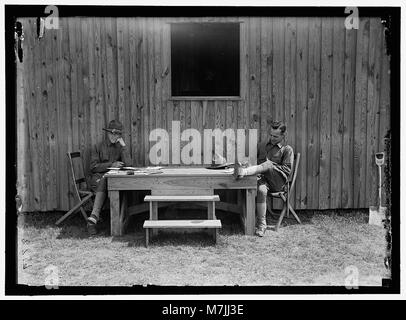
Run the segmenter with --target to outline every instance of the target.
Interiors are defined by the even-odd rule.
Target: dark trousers
[[[107,180],[104,176],[103,178],[104,173],[95,173],[90,175],[90,187],[93,192],[107,192]]]
[[[257,183],[258,187],[256,201],[258,203],[262,203],[266,202],[267,192],[278,192],[282,190],[286,183],[287,179],[280,171],[276,170],[274,164],[268,160],[257,166],[258,177],[258,181]]]

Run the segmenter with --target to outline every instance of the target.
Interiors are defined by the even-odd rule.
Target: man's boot
[[[257,219],[256,224],[257,226],[255,234],[258,236],[263,237],[265,232],[267,228],[266,217],[266,202],[262,202],[264,203],[256,203],[256,209]]]

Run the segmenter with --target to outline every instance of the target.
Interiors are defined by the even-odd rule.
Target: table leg
[[[127,191],[122,191],[121,194],[121,198],[120,205],[121,203],[120,210],[120,233],[122,236],[125,232],[125,229],[129,221],[129,218],[127,212],[127,206],[128,208],[127,199]]]
[[[247,235],[254,235],[255,231],[255,219],[256,203],[255,205],[256,190],[254,189],[247,189],[245,193],[246,193],[245,200],[245,210],[246,214],[245,221],[245,225],[244,227],[246,236]]]
[[[242,189],[238,189],[240,190],[237,190],[237,205],[242,209],[239,215],[241,224],[242,224],[244,231],[244,235],[245,233],[245,228],[246,222],[245,224],[246,214],[246,208],[244,198],[245,198],[243,192],[246,190]]]
[[[121,236],[122,228],[121,229],[120,208],[120,195],[118,190],[113,190],[115,191],[109,191],[110,206],[111,226],[111,235],[114,236]]]

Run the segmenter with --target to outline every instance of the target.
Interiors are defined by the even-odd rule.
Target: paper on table
[[[162,173],[162,171],[155,170],[151,171],[139,171],[127,170],[129,171],[124,170],[118,171],[120,170],[111,170],[107,172],[104,174],[111,175],[127,175],[127,172],[133,172],[132,176],[133,175],[146,175]]]
[[[147,171],[144,173],[149,174],[154,174],[163,173],[163,171],[159,170],[156,170],[152,171]]]
[[[159,170],[163,168],[164,167],[158,166],[154,166],[156,167],[150,166],[147,167],[143,169],[148,170]]]
[[[125,170],[138,171],[142,171],[142,169],[134,167],[118,167],[120,168],[114,167],[111,167],[107,168],[108,170],[115,171]]]
[[[111,170],[107,172],[106,173],[106,174],[110,174],[121,175],[125,175],[128,173],[125,171],[115,170]]]
[[[141,168],[131,167],[121,167],[125,170],[139,171],[143,170]]]

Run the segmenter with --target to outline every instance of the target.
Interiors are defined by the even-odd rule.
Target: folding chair
[[[72,176],[74,184],[75,195],[79,201],[75,206],[56,222],[56,225],[58,225],[74,213],[79,210],[81,211],[83,217],[87,221],[88,217],[83,207],[87,203],[91,200],[95,193],[89,191],[83,168],[83,164],[80,152],[67,153]],[[82,186],[86,186],[83,190]]]
[[[272,193],[268,193],[267,200],[267,207],[270,213],[273,214],[272,209],[271,211],[272,205],[272,199],[277,198],[282,199],[283,203],[283,207],[277,223],[275,227],[275,231],[278,231],[281,223],[286,213],[289,218],[289,211],[291,212],[300,225],[302,223],[291,205],[289,201],[290,200],[290,196],[294,187],[297,175],[297,173],[300,161],[300,153],[296,153],[294,157],[294,165],[293,172],[291,172],[290,176],[286,185],[283,191]]]

